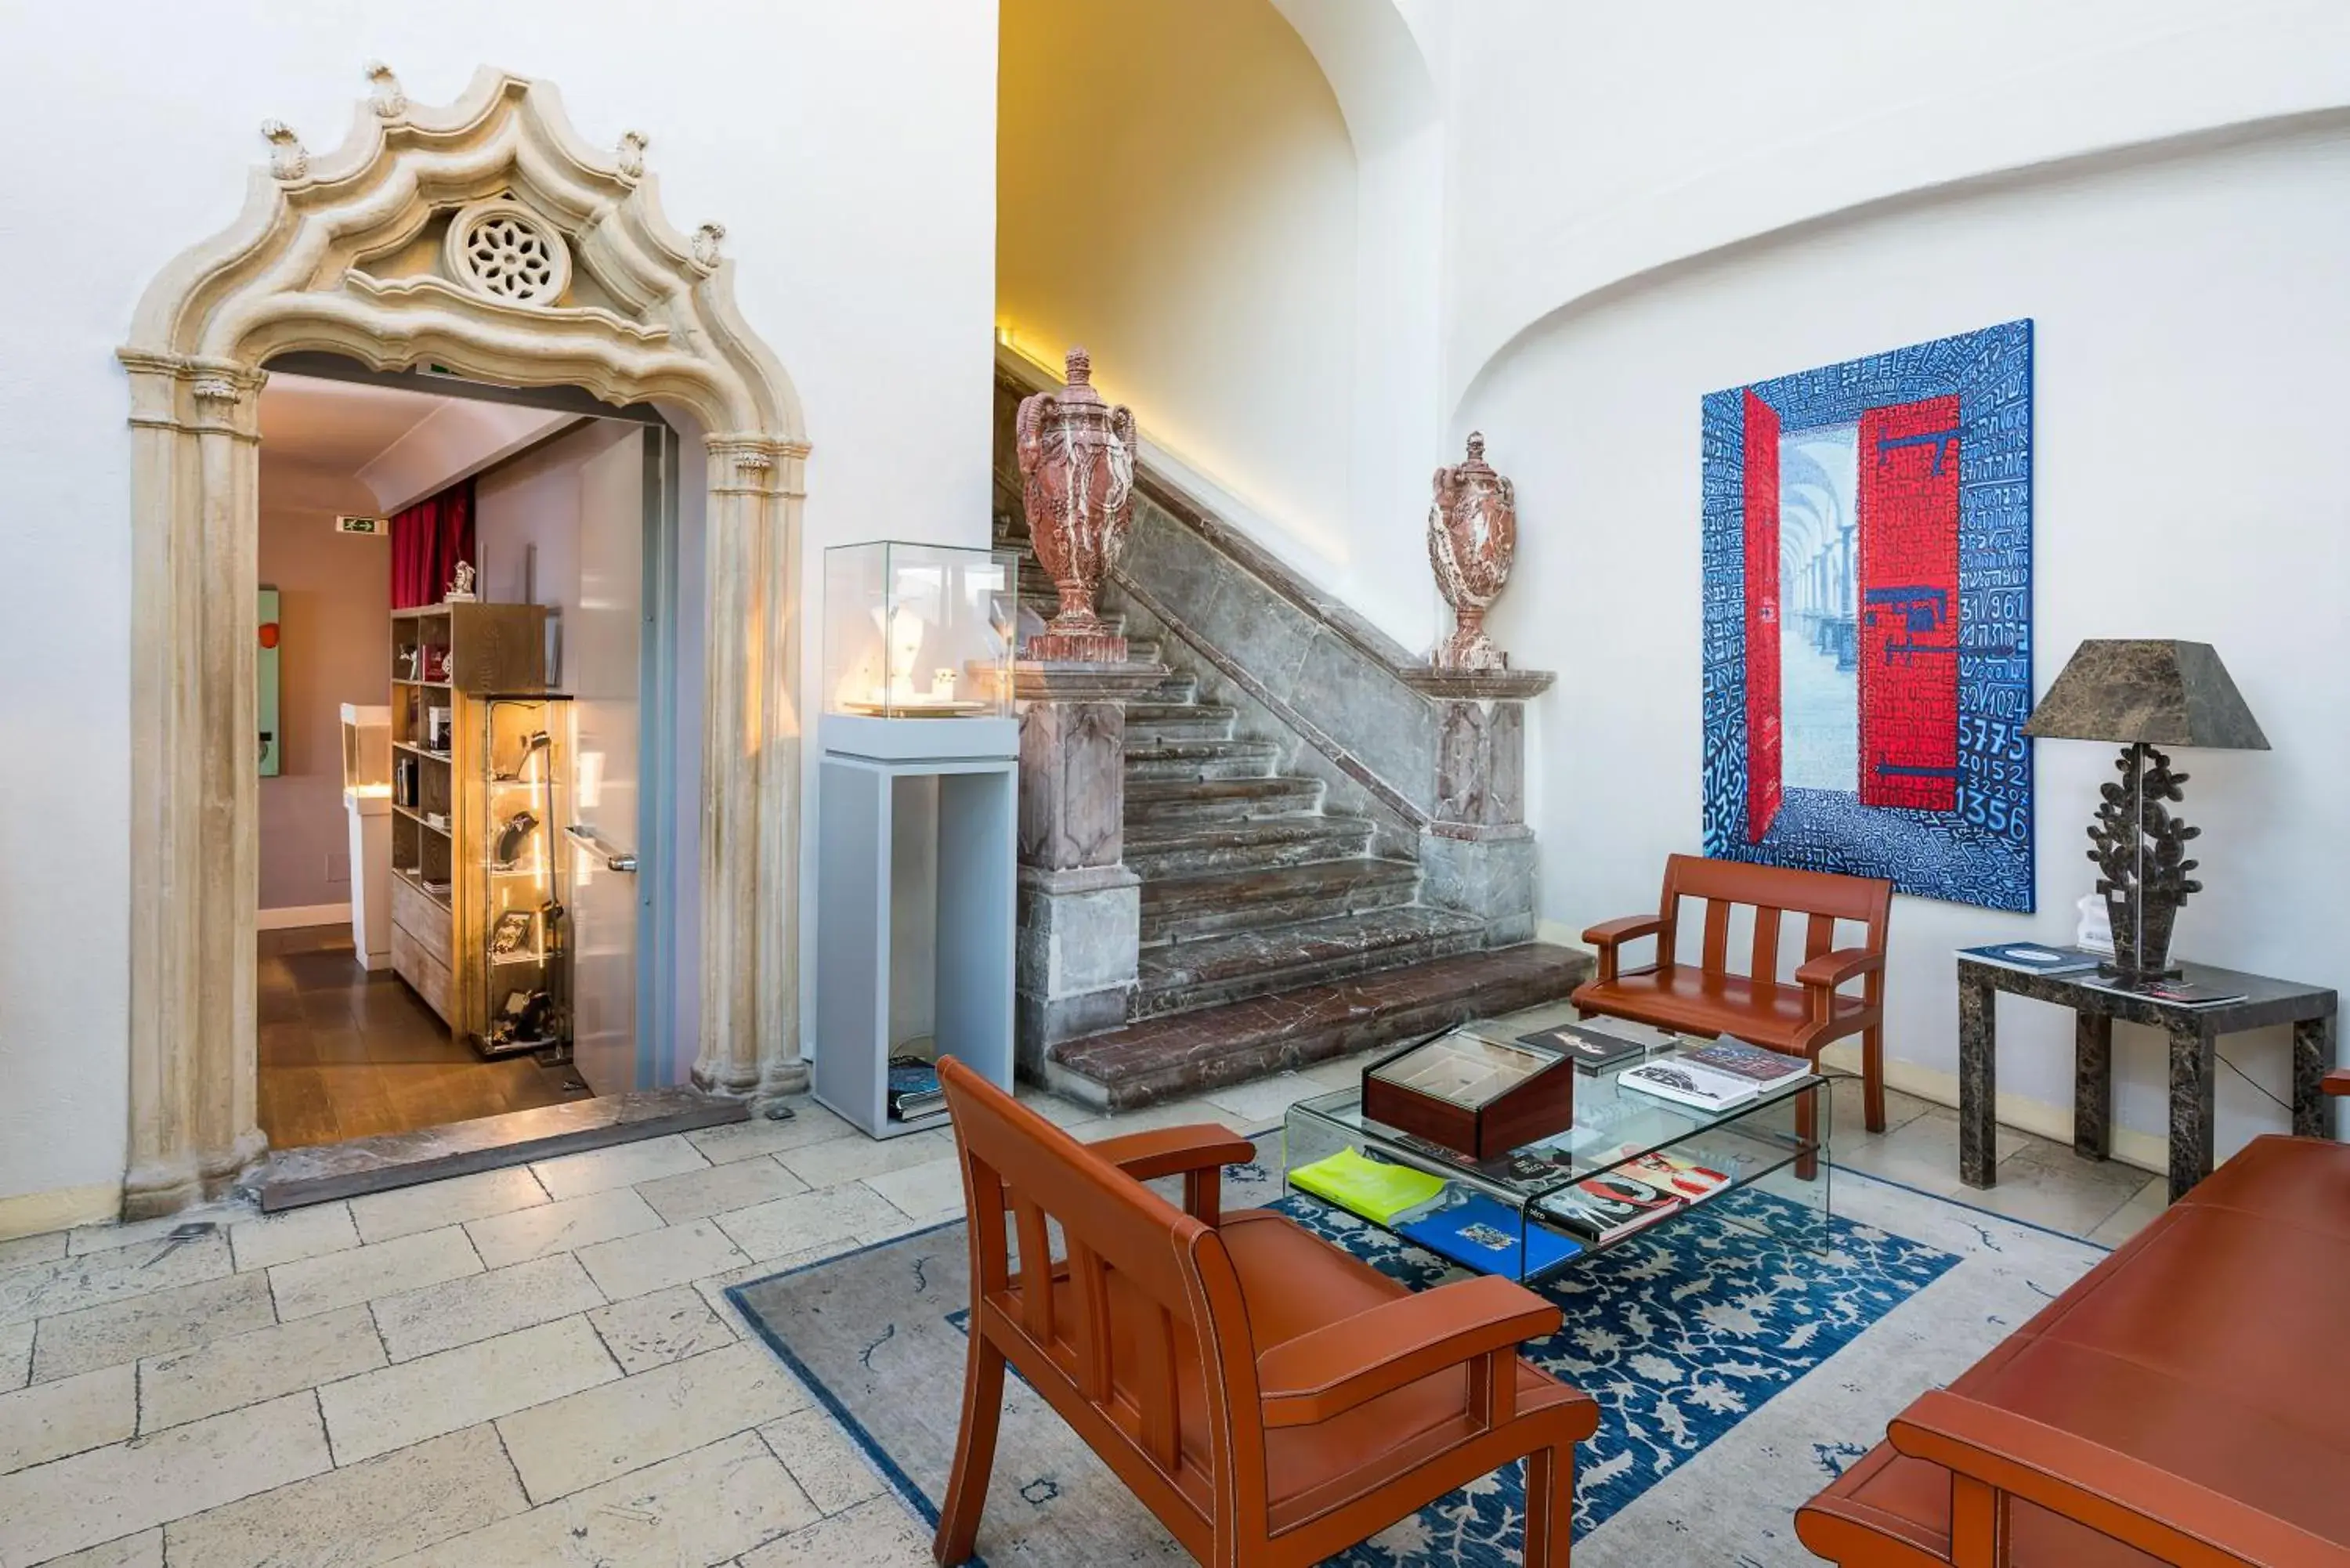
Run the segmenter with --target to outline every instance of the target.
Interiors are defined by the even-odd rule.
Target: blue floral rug
[[[1523,1354],[1601,1404],[1601,1427],[1577,1452],[1576,1563],[1726,1563],[1750,1568],[1810,1563],[1792,1536],[1792,1510],[1881,1437],[1886,1417],[1917,1393],[1956,1373],[2100,1255],[2095,1248],[1839,1171],[1825,1251],[1804,1251],[1749,1226],[1784,1232],[1780,1199],[1753,1189],[1728,1195],[1582,1263],[1540,1288],[1561,1307],[1565,1326]],[[963,1229],[959,1221],[738,1287],[730,1294],[764,1339],[813,1388],[929,1525],[954,1449],[968,1303]],[[1188,1558],[1031,1390],[1011,1387],[980,1552],[994,1567],[1186,1562]],[[1523,1524],[1523,1481],[1514,1465],[1432,1505],[1335,1562],[1368,1568],[1517,1564]],[[1280,1193],[1276,1173],[1253,1165],[1228,1168],[1226,1204],[1274,1207],[1416,1289],[1458,1275],[1446,1262],[1305,1196]]]

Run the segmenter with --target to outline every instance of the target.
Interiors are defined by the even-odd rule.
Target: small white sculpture
[[[955,698],[959,672],[951,667],[941,667],[934,670],[930,696],[934,701],[950,702]]]
[[[444,602],[473,602],[476,597],[473,589],[477,576],[474,568],[470,563],[461,559],[455,565],[451,587],[444,595]]]

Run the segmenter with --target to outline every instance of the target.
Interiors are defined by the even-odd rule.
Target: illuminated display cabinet
[[[1013,551],[875,540],[831,547],[825,552],[825,713],[883,719],[1008,718],[1011,713],[1010,669],[1017,625],[1018,556]]]
[[[493,1055],[569,1045],[571,1018],[568,871],[574,862],[560,836],[569,812],[573,705],[569,696],[544,693],[485,695],[476,705],[482,727],[467,815],[481,825],[474,869],[475,893],[467,902],[477,960],[462,977],[458,1026],[484,1054]]]

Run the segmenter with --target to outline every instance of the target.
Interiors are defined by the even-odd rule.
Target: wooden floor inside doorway
[[[416,1129],[585,1099],[587,1092],[564,1087],[577,1081],[575,1068],[541,1068],[529,1054],[487,1062],[459,1042],[421,1000],[390,971],[369,971],[357,963],[348,925],[262,931],[258,938],[259,1122],[273,1148],[296,1147]]]

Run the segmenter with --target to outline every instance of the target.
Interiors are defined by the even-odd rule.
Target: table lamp
[[[2184,846],[2201,833],[2170,813],[2189,775],[2173,772],[2161,746],[2268,750],[2270,745],[2214,649],[2209,644],[2158,639],[2088,639],[2080,645],[2022,729],[2026,736],[2118,742],[2124,749],[2116,765],[2122,779],[2102,785],[2100,806],[2088,832],[2113,931],[2116,957],[2104,971],[2133,984],[2178,975],[2168,958],[2177,910],[2202,885],[2189,876],[2199,862],[2184,857]]]

